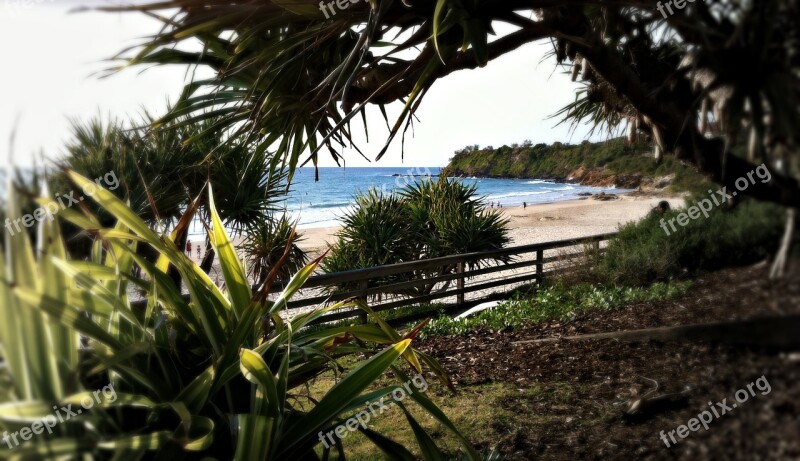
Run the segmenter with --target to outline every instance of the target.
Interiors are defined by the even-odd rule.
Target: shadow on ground
[[[673,301],[638,304],[610,312],[592,312],[568,324],[553,322],[514,332],[483,331],[460,337],[435,337],[423,341],[420,348],[433,354],[447,367],[462,394],[458,400],[473,398],[478,416],[463,410],[460,425],[482,449],[498,446],[509,460],[643,459],[800,460],[800,351],[734,346],[726,344],[650,341],[631,343],[613,340],[591,341],[559,341],[534,344],[514,344],[520,341],[585,334],[788,315],[800,313],[800,276],[778,283],[768,281],[765,266],[720,271],[700,278],[687,297]],[[708,408],[709,402],[734,401],[734,394],[764,375],[772,390],[765,396],[756,389],[756,395],[703,428],[668,448],[658,435],[683,425]],[[634,416],[625,415],[631,403],[649,392],[651,396],[680,394],[656,405],[646,405]],[[487,386],[505,390],[486,395]]]

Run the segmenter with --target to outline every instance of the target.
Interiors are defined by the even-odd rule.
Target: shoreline
[[[621,225],[644,218],[662,200],[668,201],[673,208],[681,207],[686,202],[684,198],[666,194],[643,194],[636,191],[618,195],[616,200],[608,201],[601,201],[585,198],[530,205],[525,208],[521,206],[501,208],[501,212],[509,222],[508,229],[509,242],[506,247],[511,247],[566,240],[616,232]],[[310,261],[323,255],[329,248],[329,244],[335,242],[337,233],[341,225],[297,230],[302,239],[297,245],[307,253]],[[219,261],[215,261],[211,274],[218,280],[221,276]],[[196,263],[200,264],[201,258],[194,250],[190,257]],[[242,237],[234,238],[234,245],[240,249],[242,242]],[[200,243],[193,239],[193,245]]]
[[[668,201],[673,209],[683,206],[685,201],[683,197],[672,194],[644,193],[634,191],[616,195],[617,199],[608,201],[593,200],[589,197],[528,205],[525,209],[522,205],[500,208],[501,213],[509,222],[509,247],[565,240],[615,232],[624,224],[642,219],[661,201]],[[342,226],[327,226],[323,227],[297,229],[302,240],[297,245],[307,253],[310,260],[322,255],[336,239],[336,234]],[[193,251],[197,244],[204,245],[204,241],[192,238]],[[201,259],[194,250],[191,255],[191,259],[199,263]],[[242,243],[242,237],[234,238],[234,244],[239,248]]]
[[[668,201],[673,208],[683,206],[684,198],[664,194],[646,195],[632,192],[618,195],[618,200],[599,201],[588,198],[532,204],[524,208],[520,206],[499,208],[509,222],[509,246],[515,246],[576,238],[612,232],[616,231],[621,225],[644,218],[661,200]],[[335,234],[342,226],[298,229],[303,239],[298,245],[312,257],[320,256],[336,238]]]

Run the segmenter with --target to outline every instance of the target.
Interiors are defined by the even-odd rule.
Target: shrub
[[[272,270],[276,270],[276,280],[288,280],[290,276],[303,268],[306,264],[308,257],[307,253],[296,245],[303,239],[300,235],[295,233],[295,227],[285,214],[278,218],[265,218],[249,226],[245,231],[245,240],[242,246],[249,263],[249,276],[259,285],[267,279]],[[289,246],[289,251],[284,262],[279,264],[286,250]]]
[[[663,281],[685,275],[695,275],[701,272],[715,270],[729,266],[749,264],[765,259],[776,251],[782,231],[783,219],[782,207],[749,200],[742,203],[734,210],[719,208],[713,210],[709,218],[702,217],[692,221],[685,227],[678,227],[678,231],[668,236],[661,226],[661,219],[668,221],[680,214],[683,210],[674,210],[662,216],[654,215],[622,227],[619,234],[610,242],[606,252],[601,256],[595,258],[594,273],[601,281],[617,284],[632,285],[643,285],[657,281]],[[689,203],[696,202],[690,198]]]
[[[129,124],[114,120],[105,122],[98,118],[83,123],[75,122],[72,129],[72,137],[66,145],[67,154],[60,161],[61,166],[93,179],[114,171],[120,186],[111,192],[128,203],[131,209],[149,225],[174,227],[186,209],[196,201],[199,206],[198,218],[208,222],[207,198],[208,184],[216,191],[217,209],[227,228],[238,234],[254,224],[273,219],[273,215],[280,209],[279,202],[285,199],[287,172],[272,167],[271,154],[224,141],[221,134],[210,129],[215,120],[197,121],[183,120],[154,129],[133,128],[141,125],[132,120]],[[62,230],[67,237],[69,253],[76,257],[88,257],[87,239],[72,239],[78,230],[68,224]],[[65,193],[73,187],[67,176],[59,171],[50,178],[51,191]],[[113,215],[87,201],[81,203],[97,216],[103,225],[110,226],[115,222]],[[213,252],[207,252],[207,262],[204,269],[209,270],[213,261]],[[143,121],[148,128],[157,122],[146,114]]]
[[[450,255],[501,249],[509,241],[507,223],[498,210],[488,210],[477,194],[475,185],[466,185],[457,180],[442,177],[437,180],[420,180],[394,195],[371,190],[356,197],[355,208],[344,216],[342,228],[337,235],[337,240],[325,262],[324,271],[335,272],[433,258]],[[383,286],[402,281],[452,273],[457,269],[454,265],[413,274],[405,274],[372,281],[372,286]],[[436,284],[427,284],[413,289],[398,290],[396,294],[429,294]],[[340,290],[354,289],[352,285],[341,285]],[[508,258],[498,258],[504,262]]]

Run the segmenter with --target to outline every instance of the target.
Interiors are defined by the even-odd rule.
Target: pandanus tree
[[[158,226],[180,217],[182,208],[186,203],[186,191],[180,179],[174,175],[178,168],[175,142],[166,142],[166,136],[134,129],[117,119],[107,120],[97,117],[85,121],[73,120],[71,137],[66,143],[64,156],[58,161],[60,167],[71,169],[91,178],[99,178],[112,171],[120,184],[111,191],[128,202],[132,210],[151,226]],[[51,189],[65,192],[71,190],[73,186],[64,173],[57,171],[50,181]],[[197,156],[190,159],[184,156],[179,164],[185,166],[201,161]],[[113,217],[103,212],[97,216],[106,225],[113,223]],[[168,137],[177,139],[181,134],[174,132]]]
[[[800,133],[800,55],[798,51],[800,4],[797,0],[758,2],[747,0],[714,0],[686,3],[627,0],[610,2],[603,0],[451,0],[421,1],[374,0],[330,5],[312,0],[171,0],[113,10],[135,10],[162,17],[164,28],[131,54],[120,55],[133,64],[206,65],[217,71],[214,78],[190,83],[176,107],[164,120],[187,115],[200,119],[219,116],[233,137],[259,141],[263,149],[274,146],[274,159],[295,167],[305,151],[313,163],[324,148],[338,161],[340,147],[352,141],[351,121],[375,105],[385,114],[385,105],[399,101],[403,108],[393,124],[381,157],[390,143],[409,126],[422,101],[435,83],[456,71],[480,67],[533,41],[552,41],[555,63],[573,67],[574,78],[584,78],[585,88],[565,115],[617,127],[629,126],[633,136],[642,132],[653,139],[658,155],[675,155],[729,190],[758,163],[768,162],[775,171],[771,182],[750,186],[743,194],[794,209],[800,206],[797,146]],[[750,158],[734,154],[739,145],[749,146]],[[494,33],[496,24],[507,25],[505,34]]]
[[[337,239],[324,263],[324,270],[329,273],[461,254],[499,250],[509,242],[508,223],[497,210],[488,210],[485,201],[477,194],[476,184],[466,184],[454,179],[441,177],[436,180],[428,179],[416,181],[397,193],[386,193],[372,189],[355,197],[355,207],[344,215],[342,228],[337,234]],[[455,263],[434,268],[369,281],[370,287],[383,286],[385,292],[405,296],[418,296],[447,288],[451,282],[426,282],[425,279],[454,273],[459,269]],[[500,257],[472,262],[473,267],[484,264],[509,262],[510,258]],[[357,284],[347,283],[337,288],[345,291],[358,289]],[[408,288],[407,281],[421,281],[416,285]],[[401,288],[394,288],[392,284],[406,284]]]
[[[424,323],[403,332],[391,328],[364,303],[350,300],[302,313],[286,312],[287,303],[319,265],[318,259],[296,273],[281,293],[269,293],[270,283],[254,291],[216,207],[213,192],[208,193],[209,237],[218,255],[225,285],[222,289],[187,257],[172,237],[153,229],[114,194],[101,188],[91,199],[115,221],[113,227],[106,227],[89,210],[64,209],[58,216],[96,237],[90,260],[69,258],[57,221],[42,221],[36,247],[26,233],[1,232],[7,245],[0,247],[0,353],[4,360],[0,373],[0,459],[142,459],[309,460],[346,459],[354,438],[321,444],[324,434],[340,434],[339,426],[358,432],[387,459],[447,459],[433,433],[421,425],[420,414],[438,421],[458,442],[460,448],[448,450],[459,459],[482,459],[435,403],[423,392],[411,392],[397,402],[396,421],[406,421],[416,440],[415,447],[406,447],[363,422],[352,429],[350,420],[373,409],[372,403],[388,401],[410,376],[436,379],[455,390],[439,362],[412,347]],[[341,307],[363,309],[375,322],[367,325],[311,325],[326,314]],[[310,387],[322,375],[332,376],[337,383],[321,395]],[[165,268],[174,267],[189,290],[186,296],[176,289]],[[7,214],[13,219],[20,217],[20,201],[10,189]],[[159,255],[155,264],[138,255],[137,247],[149,246]],[[65,173],[76,188],[92,184],[92,180],[72,172]],[[142,291],[138,301],[129,296],[131,286]],[[189,221],[195,206],[181,217],[181,227]],[[133,267],[141,267],[142,275],[134,274]],[[380,384],[390,378],[395,385]]]
[[[84,122],[74,121],[72,136],[60,165],[92,178],[102,177],[112,171],[120,184],[112,192],[124,200],[149,226],[172,229],[191,204],[198,203],[197,215],[200,222],[210,223],[207,197],[209,184],[216,190],[218,209],[224,224],[237,235],[256,235],[263,232],[264,226],[275,226],[282,219],[277,215],[286,191],[286,172],[271,167],[269,154],[247,146],[224,142],[223,133],[214,129],[214,121],[193,122],[179,119],[167,126],[155,126],[155,119],[146,113],[142,120],[125,124],[118,120],[104,121],[97,118]],[[58,173],[51,181],[51,190],[67,191],[71,186],[65,175]],[[215,252],[207,240],[203,267],[208,271],[213,263]],[[91,240],[72,240],[71,247],[85,255]],[[102,223],[109,226],[114,218],[98,207],[93,207]],[[188,227],[176,238],[179,245],[185,245]],[[304,265],[302,260],[294,268]]]

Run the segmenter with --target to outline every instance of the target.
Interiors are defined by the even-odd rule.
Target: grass
[[[426,396],[438,404],[456,426],[465,433],[481,453],[486,454],[496,447],[512,445],[515,433],[530,433],[542,425],[556,424],[564,419],[560,416],[540,413],[536,408],[542,404],[555,408],[563,408],[576,404],[576,395],[582,386],[569,383],[552,382],[521,388],[508,383],[492,383],[466,386],[454,394],[437,382],[431,381]],[[401,409],[394,406],[383,414],[371,419],[367,427],[382,433],[391,433],[392,439],[406,447],[416,447],[414,433],[408,425]],[[444,451],[453,457],[457,456],[457,442],[441,425],[430,417],[423,414],[414,403],[409,403],[408,409]],[[374,446],[358,431],[347,434],[348,446],[346,450],[347,460],[370,461],[378,458]],[[318,378],[309,390],[312,397],[323,394],[335,382],[331,373]],[[385,377],[378,385],[385,386],[397,383]],[[417,457],[422,456],[419,452],[411,450]],[[345,419],[352,415],[342,415]]]
[[[426,395],[438,405],[458,428],[464,432],[479,451],[485,454],[496,448],[513,451],[518,438],[564,422],[567,415],[563,410],[579,404],[579,396],[590,392],[588,385],[554,381],[522,387],[506,382],[485,383],[463,386],[455,395],[439,383],[432,380]],[[632,303],[675,298],[685,295],[691,287],[691,282],[658,283],[645,288],[619,288],[586,284],[569,285],[566,281],[555,281],[553,285],[532,294],[522,294],[490,311],[485,311],[464,321],[456,321],[444,315],[433,321],[425,330],[425,335],[448,334],[461,334],[480,328],[499,330],[522,327],[550,320],[573,320],[583,312],[599,310],[610,311]],[[394,441],[406,447],[417,447],[415,437],[400,408],[394,406],[382,414],[371,419],[368,427],[381,433],[391,433]],[[418,408],[415,403],[407,403],[408,409],[443,450],[455,459],[458,455],[458,442],[438,423]],[[376,459],[375,447],[358,431],[348,433],[347,459],[366,461]],[[444,306],[424,304],[407,307],[379,314],[386,319],[399,318],[432,311],[441,311]],[[308,388],[310,398],[318,398],[337,382],[334,372],[328,372],[313,381]],[[574,419],[573,425],[590,426],[603,423],[599,416]],[[398,384],[398,380],[386,375],[374,384],[374,389]],[[352,357],[338,363],[345,370],[350,370],[356,363]],[[592,414],[605,415],[614,409],[605,408]],[[354,415],[342,415],[343,421]],[[542,408],[553,409],[543,413]]]
[[[681,281],[679,282],[657,283],[647,287],[618,287],[584,284],[568,286],[564,283],[559,283],[541,290],[532,295],[519,295],[493,309],[483,311],[466,319],[457,319],[444,315],[432,321],[423,332],[424,336],[445,335],[462,335],[478,329],[485,329],[500,331],[519,328],[553,320],[564,321],[574,320],[583,312],[602,310],[610,311],[629,304],[648,301],[673,299],[685,295],[691,286],[691,282]]]
[[[663,283],[656,283],[647,287],[616,287],[585,283],[574,285],[561,281],[533,294],[518,293],[510,300],[502,303],[493,309],[483,311],[466,319],[457,320],[443,311],[448,306],[441,304],[419,304],[381,312],[377,314],[386,321],[418,316],[435,317],[424,330],[421,336],[462,335],[478,329],[488,329],[498,331],[519,328],[553,320],[566,321],[574,320],[583,312],[599,310],[610,311],[629,304],[648,301],[674,299],[685,295],[691,287],[691,281],[675,281]],[[330,326],[344,326],[356,323],[358,319],[345,319],[334,322]],[[322,328],[319,326],[313,326],[309,328]]]
[[[444,313],[444,311],[448,306],[444,304],[440,304],[436,303],[432,304],[425,303],[401,307],[393,309],[378,312],[375,314],[384,320],[389,321],[418,317],[433,317]],[[315,325],[307,327],[312,331],[332,327],[348,326],[359,322],[358,318],[349,318]],[[407,323],[414,323],[412,321]]]
[[[391,434],[393,440],[410,449],[418,458],[422,454],[414,450],[417,445],[413,431],[409,426],[402,409],[393,404],[387,411],[372,418],[368,424],[369,428],[378,432]],[[440,424],[424,412],[407,397],[403,403],[409,411],[428,432],[444,452],[455,456],[458,452],[458,444],[455,438]],[[425,395],[437,404],[459,429],[472,428],[464,422],[462,416],[457,412],[452,412],[451,409],[463,408],[469,402],[460,394],[454,395],[439,383],[429,379],[429,388]],[[348,460],[375,460],[377,454],[375,446],[364,435],[357,431],[346,434],[347,443],[346,454]],[[336,382],[336,375],[331,371],[317,378],[307,389],[309,397],[317,399],[323,396]],[[369,389],[374,390],[384,387],[402,385],[397,378],[393,380],[390,373],[377,381]],[[344,370],[351,370],[357,363],[351,357],[338,363]],[[342,422],[355,415],[358,411],[341,415]],[[488,407],[480,413],[488,416],[491,412]],[[471,430],[468,436],[471,440],[475,437]]]
[[[424,304],[420,304],[402,307],[395,309],[384,311],[378,313],[384,320],[389,321],[417,316],[422,316],[429,315],[434,316],[443,312],[447,307],[447,305],[438,303],[432,304],[426,303]]]
[[[565,410],[581,403],[579,395],[589,393],[591,386],[557,381],[540,383],[522,388],[506,382],[469,385],[461,387],[455,395],[438,383],[431,381],[426,396],[439,405],[455,426],[463,432],[483,455],[496,448],[511,449],[520,434],[531,434],[550,426],[564,424]],[[383,414],[371,419],[369,428],[382,433],[390,433],[393,440],[407,447],[416,447],[413,431],[409,428],[401,409],[394,406]],[[452,457],[457,456],[457,443],[440,424],[424,414],[413,403],[406,406],[441,448]],[[348,460],[369,461],[379,458],[373,445],[358,431],[348,434],[346,454]],[[311,396],[322,395],[326,389],[334,384],[333,375],[329,374],[316,380],[310,390]],[[573,424],[590,426],[603,422],[596,418],[584,417],[576,420]],[[384,378],[380,385],[391,385],[397,382]],[[548,408],[553,410],[543,412],[541,408]],[[422,454],[412,450],[418,458]],[[342,415],[346,418],[352,415]]]

